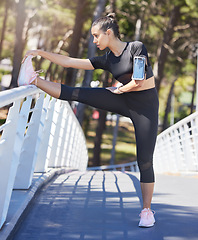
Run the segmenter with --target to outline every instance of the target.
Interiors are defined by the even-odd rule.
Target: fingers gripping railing
[[[174,173],[181,172],[198,172],[198,112],[196,112],[182,120],[177,123],[158,135],[157,140],[154,156],[154,164],[155,172],[161,173],[170,172]]]
[[[0,142],[0,229],[5,221],[13,188],[16,189],[28,189],[31,185],[34,172],[46,172],[48,168],[54,168],[67,167],[82,170],[87,168],[88,157],[85,138],[82,130],[72,110],[67,102],[55,99],[33,86],[26,86],[0,92],[0,108],[8,111],[6,122],[0,126],[0,131],[1,135]]]

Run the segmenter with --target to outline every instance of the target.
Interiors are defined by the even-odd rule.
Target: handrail
[[[167,172],[171,173],[188,172],[198,172],[198,112],[196,112],[178,122],[164,131],[158,135],[154,155],[154,164],[155,172],[161,173],[165,173]]]
[[[133,161],[135,162],[131,162],[122,164],[109,165],[105,165],[93,167],[88,167],[87,170],[96,170],[94,171],[103,170],[121,170],[123,172],[129,169],[132,172],[139,172],[139,170],[138,166],[137,161]]]
[[[30,86],[23,86],[16,88],[15,88],[0,92],[0,97],[1,99],[0,104],[0,108],[4,107],[5,106],[10,104],[11,103],[26,97],[26,96],[35,94],[41,92],[43,92],[34,86],[32,85]]]
[[[45,172],[50,168],[58,168],[67,167],[75,169],[84,170],[87,168],[88,158],[85,136],[68,102],[53,98],[43,92],[34,86],[24,86],[0,92],[0,108],[8,108],[8,113],[6,121],[0,128],[1,135],[0,140],[0,229],[5,222],[13,189],[27,189],[31,186],[34,172]]]

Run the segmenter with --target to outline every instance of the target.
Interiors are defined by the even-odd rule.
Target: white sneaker
[[[139,224],[139,227],[150,227],[154,226],[155,220],[154,216],[155,212],[148,208],[144,208],[141,212],[139,216],[141,217]]]
[[[34,71],[32,64],[32,60],[33,56],[31,55],[29,55],[25,60],[21,66],[18,78],[18,86],[30,85],[37,77],[38,76],[38,72]]]

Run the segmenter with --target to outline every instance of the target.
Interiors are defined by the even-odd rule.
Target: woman
[[[40,56],[64,67],[69,67],[88,70],[93,70],[98,68],[110,71],[116,80],[122,83],[121,87],[95,88],[91,88],[69,87],[63,84],[46,81],[38,77],[34,77],[27,79],[25,84],[30,83],[35,85],[52,96],[60,99],[69,101],[73,100],[90,105],[94,107],[117,113],[130,118],[134,124],[135,130],[137,150],[137,160],[140,172],[140,178],[143,201],[143,209],[140,215],[141,218],[139,224],[140,227],[150,227],[154,225],[155,219],[151,208],[151,204],[154,186],[153,155],[156,140],[158,125],[158,99],[155,87],[155,82],[151,66],[148,57],[147,51],[143,43],[137,41],[133,42],[124,42],[119,39],[119,28],[114,16],[110,15],[97,19],[92,25],[91,32],[94,38],[93,41],[101,51],[108,47],[110,51],[104,55],[99,57],[95,57],[88,59],[81,59],[73,58],[40,50],[33,50],[27,52],[24,59],[28,56]],[[147,69],[144,80],[132,80],[133,66],[133,57],[144,55],[147,61]]]

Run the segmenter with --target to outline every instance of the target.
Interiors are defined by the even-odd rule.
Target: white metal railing
[[[10,200],[13,189],[28,189],[31,185],[34,172],[46,172],[48,168],[53,168],[68,167],[81,170],[87,169],[88,157],[86,142],[83,132],[73,112],[68,103],[51,97],[34,86],[26,86],[0,92],[0,108],[7,107],[9,109],[6,121],[0,128],[1,137],[0,138],[0,229],[6,219]]]
[[[160,134],[159,134],[157,138],[157,142],[154,154],[154,164],[155,172],[161,173],[170,172],[174,173],[181,172],[198,172],[198,112],[195,112],[182,120],[178,122]]]
[[[128,170],[132,172],[139,172],[139,169],[136,161],[127,163],[122,164],[108,165],[107,165],[92,167],[87,168],[87,170],[97,170],[95,171],[100,170],[120,170],[124,172],[124,171]]]

